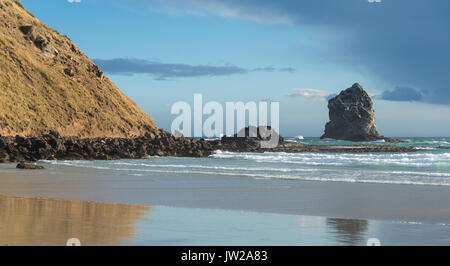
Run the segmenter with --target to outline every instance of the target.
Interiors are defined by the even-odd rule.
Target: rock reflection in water
[[[339,243],[346,245],[364,245],[367,238],[365,235],[369,228],[369,221],[365,220],[347,219],[327,218],[326,223],[329,230],[335,240]]]
[[[144,206],[65,200],[0,196],[0,245],[65,245],[67,240],[71,238],[78,238],[83,245],[118,245],[135,235],[137,220],[146,218],[151,208]]]

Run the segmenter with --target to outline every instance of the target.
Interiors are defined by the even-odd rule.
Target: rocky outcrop
[[[262,142],[267,142],[273,138],[279,138],[278,144],[284,143],[284,139],[274,130],[269,126],[261,126],[259,127],[251,126],[240,130],[238,133],[230,137],[226,136],[222,137],[220,141],[216,141],[214,145],[219,145],[220,149],[224,150],[233,151],[247,151],[251,152],[254,151],[263,150],[270,151],[270,149],[266,149],[262,148]]]
[[[277,151],[276,149],[267,149],[261,148],[260,142],[269,140],[268,132],[279,138],[279,144],[285,143],[283,138],[281,137],[269,127],[251,128],[247,128],[240,131],[241,134],[237,134],[231,137],[225,137],[220,140],[214,141],[209,141],[187,138],[181,135],[175,136],[163,130],[158,130],[153,133],[148,133],[143,136],[132,138],[91,138],[65,137],[53,131],[40,137],[4,136],[0,136],[0,163],[15,162],[34,162],[40,160],[102,160],[135,159],[145,158],[150,156],[195,157],[207,157],[217,150],[231,151],[236,152],[254,152]],[[287,149],[292,149],[293,145],[284,147]],[[251,133],[252,129],[256,134],[254,137]],[[295,147],[302,145],[296,144]]]
[[[47,40],[39,34],[35,27],[30,25],[26,25],[28,26],[21,26],[19,27],[20,31],[24,34],[25,39],[26,39],[33,42],[36,47],[40,49],[45,56],[52,58],[58,55],[58,50],[54,48],[50,41]]]
[[[320,138],[327,138],[340,140],[359,141],[373,141],[385,138],[379,134],[376,128],[375,117],[375,113],[372,100],[365,90],[357,83],[350,88],[343,91],[337,96],[329,100],[328,106],[329,110],[329,117],[330,121],[325,125],[325,134]]]
[[[241,130],[240,133],[230,137],[222,137],[222,139],[209,142],[213,145],[213,150],[218,150],[230,152],[254,152],[258,153],[271,152],[296,153],[367,153],[390,152],[415,152],[420,150],[419,148],[408,146],[397,146],[380,143],[381,144],[348,145],[305,145],[297,142],[287,141],[270,127],[259,127],[257,130],[256,127],[248,127]],[[271,148],[262,148],[260,143],[269,139],[266,131],[270,131],[274,136],[279,138],[278,146]],[[383,138],[392,142],[400,141],[399,140]]]
[[[167,132],[159,129],[156,133],[149,133],[143,136],[132,138],[95,138],[85,139],[77,137],[64,137],[55,132],[52,132],[41,137],[33,137],[27,138],[19,136],[11,137],[0,136],[0,162],[23,162],[21,161],[34,162],[40,160],[101,160],[134,159],[145,158],[149,156],[197,157],[205,157],[211,155],[215,148],[212,144],[204,140],[198,140],[181,137],[178,138]]]

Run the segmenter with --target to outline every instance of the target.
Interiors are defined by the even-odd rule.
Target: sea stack
[[[356,83],[353,86],[343,91],[337,96],[329,100],[328,106],[329,110],[329,117],[330,121],[325,125],[325,133],[321,138],[327,138],[340,140],[357,141],[373,141],[385,138],[379,134],[376,128],[373,103],[370,97],[360,84]]]

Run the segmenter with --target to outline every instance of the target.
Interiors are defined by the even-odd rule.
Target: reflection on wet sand
[[[0,245],[65,245],[67,240],[71,238],[78,238],[83,245],[118,245],[136,234],[136,221],[147,217],[151,208],[144,206],[65,200],[0,196]]]
[[[365,220],[347,219],[327,218],[326,222],[328,229],[332,232],[330,232],[334,237],[336,241],[346,245],[364,245],[364,241],[368,240],[365,234],[369,228],[369,221]]]

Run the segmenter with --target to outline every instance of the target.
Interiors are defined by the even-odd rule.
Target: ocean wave
[[[328,166],[333,167],[348,166],[353,167],[362,166],[383,167],[392,166],[411,167],[418,168],[425,167],[444,170],[450,170],[450,152],[440,153],[419,153],[375,154],[342,154],[320,153],[299,153],[295,154],[285,153],[244,153],[224,152],[218,151],[208,158],[218,160],[218,162],[211,162],[209,166],[202,163],[202,159],[198,159],[194,164],[190,161],[187,163],[179,163],[171,161],[170,163],[164,163],[164,161],[147,161],[156,159],[154,156],[146,160],[126,161],[128,160],[114,161],[110,161],[111,164],[128,166],[143,167],[170,168],[200,168],[218,170],[255,171],[259,170],[270,171],[290,172],[305,171],[311,171],[311,168],[298,168],[302,166]],[[41,161],[45,163],[71,166],[85,166],[99,163],[88,161]],[[263,167],[260,165],[247,165],[243,166],[229,165],[224,165],[222,160],[231,163],[238,161],[244,161],[253,162],[258,164],[262,163],[267,164]]]
[[[397,184],[450,186],[450,152],[434,151],[427,151],[412,153],[365,153],[357,154],[335,153],[239,153],[218,151],[207,158],[191,158],[151,157],[147,159],[110,161],[40,161],[49,164],[48,168],[79,168],[117,174],[129,177],[133,176],[145,179],[154,176],[178,176],[182,178],[192,176],[221,176],[250,178],[258,180],[271,179],[278,179],[306,181]]]
[[[118,163],[106,165],[98,165],[94,163],[82,165],[78,163],[73,163],[62,161],[52,163],[67,166],[73,166],[99,170],[108,170],[118,172],[126,172],[127,176],[144,177],[156,174],[166,174],[187,176],[192,175],[218,176],[239,177],[245,177],[260,180],[276,179],[306,181],[331,182],[364,183],[387,184],[420,185],[450,186],[450,173],[437,173],[425,172],[403,171],[383,171],[361,172],[357,173],[350,171],[343,171],[339,172],[328,170],[324,170],[316,175],[313,171],[298,171],[301,169],[292,169],[292,171],[281,171],[277,168],[260,168],[253,170],[243,171],[238,167],[222,167],[221,171],[211,171],[216,169],[203,166],[191,166],[194,167],[200,167],[204,168],[187,169],[184,165],[170,165],[172,168],[164,168],[150,167],[144,168],[138,165],[127,165],[135,167],[119,167]],[[167,167],[167,165],[161,165],[161,167]],[[122,162],[121,166],[126,166]]]
[[[439,146],[449,146],[450,144],[450,142],[447,137],[446,139],[428,139],[423,140],[411,139],[404,139],[404,141],[405,141],[412,144],[423,146],[430,146],[434,147]]]
[[[220,170],[243,171],[265,171],[286,172],[310,172],[317,171],[317,169],[294,169],[278,168],[256,167],[238,167],[216,166],[201,165],[171,164],[157,164],[135,163],[117,162],[113,165],[121,165],[141,167],[152,168],[174,168],[183,169],[187,168],[196,169],[203,169]]]
[[[422,167],[433,166],[445,167],[450,161],[450,153],[404,153],[378,154],[374,153],[360,154],[344,154],[322,153],[298,153],[294,154],[284,153],[260,153],[262,154],[248,153],[218,152],[210,156],[212,157],[210,158],[236,160],[246,160],[259,162],[272,163],[300,164],[309,165],[318,165],[341,166],[348,165],[352,166],[359,165],[364,165],[385,166],[392,165],[403,166]]]

